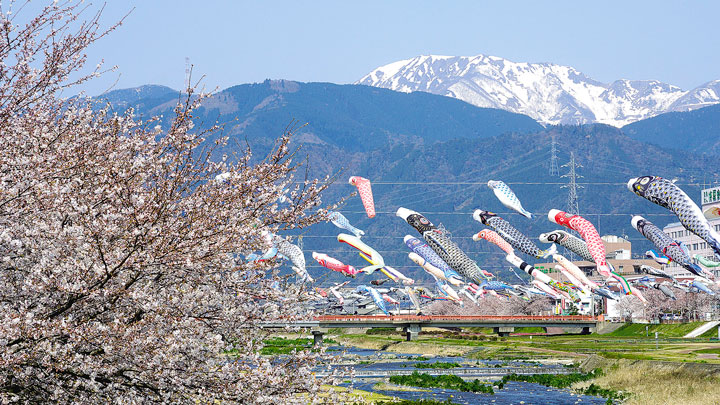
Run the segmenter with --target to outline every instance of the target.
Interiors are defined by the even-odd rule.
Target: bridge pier
[[[313,328],[312,327],[311,332],[313,336],[313,346],[318,346],[322,345],[323,341],[323,338],[324,334],[328,332],[328,328],[324,328],[316,327],[318,328]]]
[[[418,337],[419,333],[421,330],[421,326],[417,324],[411,324],[403,328],[406,335],[406,341],[410,341],[413,340]]]
[[[499,336],[504,337],[509,336],[509,334],[515,331],[515,328],[511,326],[502,326],[498,327],[494,327],[493,330],[495,334],[496,332]]]

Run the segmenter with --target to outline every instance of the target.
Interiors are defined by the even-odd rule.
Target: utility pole
[[[570,162],[569,162],[561,167],[568,167],[569,171],[567,174],[560,176],[569,178],[568,184],[560,187],[569,189],[566,209],[568,213],[577,215],[579,212],[577,189],[581,188],[583,187],[577,184],[577,179],[583,177],[577,174],[576,169],[582,166],[575,161],[574,152],[570,152]]]
[[[549,171],[550,176],[558,176],[559,174],[558,162],[557,151],[557,144],[555,136],[553,134],[551,144],[551,157]]]

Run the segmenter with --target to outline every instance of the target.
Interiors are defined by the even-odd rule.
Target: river
[[[443,401],[449,398],[455,404],[518,404],[522,405],[567,404],[606,404],[605,398],[580,395],[568,389],[558,389],[537,384],[521,382],[508,382],[503,389],[495,389],[495,394],[476,393],[434,388],[422,388],[423,391],[410,391],[387,383],[387,378],[356,378],[352,381],[347,381],[341,385],[405,399],[431,399]],[[413,364],[420,363],[448,362],[461,364],[461,368],[450,369],[450,373],[461,371],[488,371],[490,367],[494,376],[475,377],[483,381],[494,381],[500,378],[497,374],[506,374],[519,368],[530,369],[537,374],[572,371],[562,364],[546,364],[535,362],[517,361],[477,360],[460,357],[433,357],[427,360],[418,354],[403,354],[374,350],[335,346],[328,349],[332,352],[337,352],[341,361],[335,367],[352,364],[357,374],[373,374],[399,372],[407,373],[416,370],[421,373],[433,371],[428,369],[416,369]]]

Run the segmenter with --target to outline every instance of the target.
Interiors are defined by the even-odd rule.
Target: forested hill
[[[402,236],[417,233],[393,213],[401,206],[424,213],[434,224],[442,223],[463,248],[483,267],[511,281],[502,252],[485,242],[473,242],[470,236],[484,227],[470,217],[475,208],[495,211],[535,241],[540,233],[558,228],[545,217],[550,208],[566,208],[568,178],[549,175],[552,137],[557,140],[559,165],[567,163],[571,152],[582,166],[577,170],[580,175],[579,204],[581,214],[594,223],[601,234],[628,235],[634,245],[634,254],[643,253],[650,246],[630,225],[631,215],[642,214],[661,227],[676,219],[669,212],[631,193],[626,187],[628,178],[649,174],[678,179],[677,183],[697,202],[701,183],[712,181],[714,173],[720,173],[720,162],[708,156],[661,147],[634,140],[616,128],[601,125],[541,127],[524,116],[474,107],[459,101],[423,93],[404,94],[360,86],[266,82],[262,84],[237,86],[222,92],[205,104],[199,122],[232,122],[233,113],[241,125],[228,125],[227,134],[243,145],[246,139],[260,150],[265,149],[293,118],[311,123],[301,130],[295,144],[301,147],[300,155],[308,157],[312,176],[342,173],[324,197],[330,203],[355,190],[346,181],[349,176],[358,175],[372,179],[377,213],[374,219],[366,218],[359,197],[352,197],[341,210],[354,225],[366,231],[365,241],[380,252],[388,263],[416,278],[426,278],[424,272],[408,259]],[[354,266],[363,266],[364,262],[351,247],[334,240],[340,230],[328,223],[301,230],[303,245],[311,274],[323,283],[340,280],[343,276],[313,265],[310,251],[324,252]],[[529,220],[504,208],[486,185],[488,180],[502,180],[509,184],[528,210],[536,214],[536,218]],[[174,100],[139,110],[141,114],[166,114]],[[561,166],[561,175],[569,171]]]
[[[419,92],[409,94],[359,85],[339,85],[328,83],[301,83],[282,80],[272,81],[268,80],[262,83],[237,85],[219,92],[203,102],[202,107],[196,111],[198,122],[208,125],[216,122],[225,125],[225,134],[242,139],[256,140],[260,143],[281,133],[293,119],[307,125],[299,131],[302,140],[307,143],[330,145],[353,151],[369,150],[399,140],[418,142],[432,142],[457,138],[486,138],[509,132],[527,133],[539,131],[543,127],[527,116],[496,109],[479,108],[456,99]],[[138,114],[145,116],[162,114],[167,118],[181,95],[173,90],[157,86],[145,86],[135,89],[114,91],[100,96],[99,100],[108,100],[119,109],[135,106]],[[138,98],[138,94],[149,94],[147,98]]]
[[[673,112],[664,114],[623,127],[624,132],[635,139],[668,148],[675,148],[700,153],[720,154],[720,105],[715,105],[687,112]]]

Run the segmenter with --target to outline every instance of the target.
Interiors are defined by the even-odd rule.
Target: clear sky
[[[151,84],[162,84],[178,89],[183,86],[186,56],[194,66],[194,76],[205,75],[205,87],[222,89],[237,84],[262,81],[267,78],[351,83],[378,66],[422,54],[459,55],[493,54],[517,62],[548,62],[572,66],[594,79],[605,82],[621,79],[655,79],[689,89],[711,80],[720,79],[720,2],[716,1],[495,1],[256,1],[108,0],[103,21],[109,24],[134,8],[122,27],[89,50],[91,66],[103,58],[108,65],[118,65],[118,71],[86,87],[88,95],[97,95],[115,82],[115,89]]]

